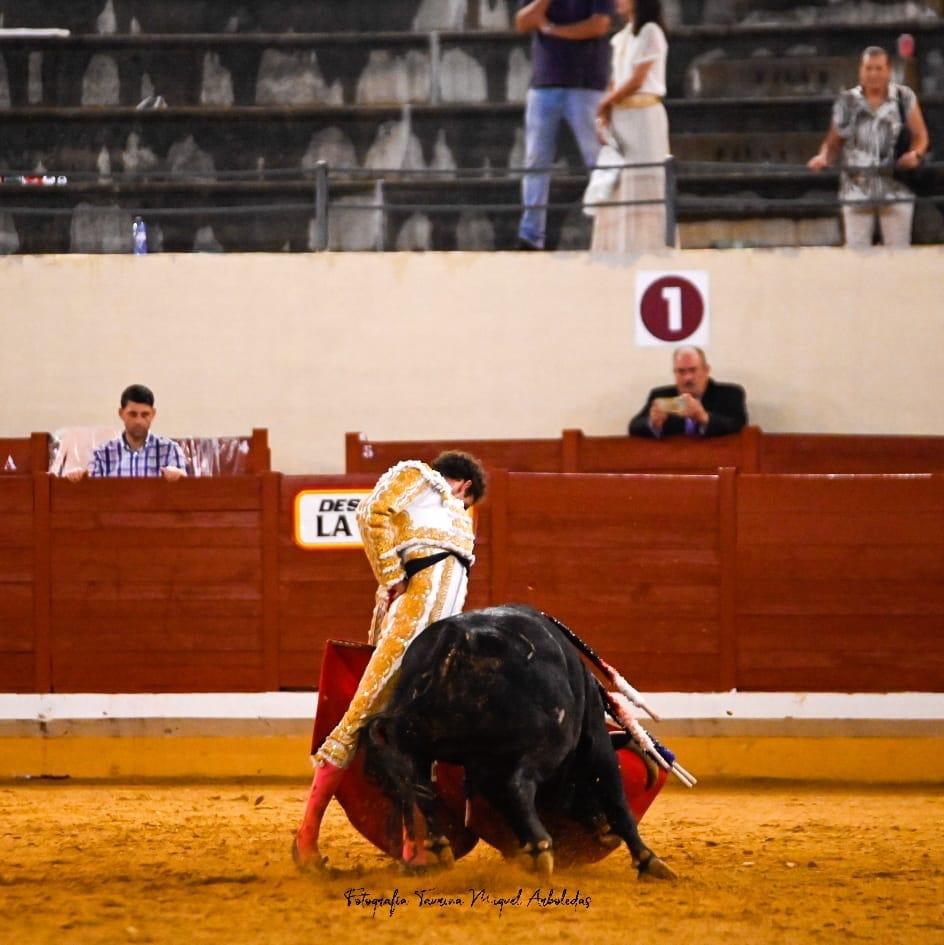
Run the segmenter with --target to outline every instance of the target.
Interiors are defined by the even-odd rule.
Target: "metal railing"
[[[387,188],[396,184],[415,184],[428,181],[502,183],[518,181],[529,175],[549,175],[553,180],[586,181],[589,170],[561,172],[559,167],[460,168],[442,169],[332,167],[324,160],[308,168],[273,168],[205,172],[188,175],[163,171],[102,175],[93,171],[74,172],[63,178],[43,178],[51,183],[41,190],[67,193],[100,184],[110,187],[114,196],[116,185],[176,185],[206,188],[208,193],[240,185],[297,185],[309,198],[302,201],[196,206],[126,206],[82,204],[83,214],[120,214],[158,219],[304,214],[314,219],[313,250],[329,250],[332,212],[378,213],[382,222],[375,249],[385,249],[387,221],[391,213],[422,213],[430,216],[459,214],[470,211],[495,215],[520,214],[525,206],[520,202],[387,202]],[[659,205],[665,206],[665,245],[675,246],[680,211],[765,213],[774,210],[837,210],[844,205],[875,206],[915,201],[915,196],[879,198],[870,201],[844,200],[836,196],[816,198],[721,196],[700,197],[679,195],[680,179],[736,179],[746,181],[806,176],[810,181],[835,178],[835,171],[883,176],[891,175],[891,168],[846,167],[820,173],[809,171],[805,165],[737,162],[682,162],[670,157],[667,161],[605,165],[609,169],[632,170],[664,168],[664,197],[652,199],[599,201],[592,204],[596,209]],[[28,172],[5,172],[0,180],[0,212],[26,217],[73,216],[76,206],[10,205],[2,198],[14,190],[10,183],[32,184],[41,179]],[[531,210],[572,211],[581,207],[583,202],[570,200],[528,205]],[[331,187],[349,189],[370,188],[366,202],[347,199],[339,204]],[[944,190],[944,163],[927,165],[940,176]],[[944,193],[922,198],[936,205],[944,205]]]

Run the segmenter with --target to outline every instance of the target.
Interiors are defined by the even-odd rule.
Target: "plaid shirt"
[[[123,433],[95,450],[88,468],[89,477],[159,477],[163,467],[176,467],[186,472],[186,462],[180,446],[172,440],[149,433],[145,442],[139,450],[135,451],[130,448]]]

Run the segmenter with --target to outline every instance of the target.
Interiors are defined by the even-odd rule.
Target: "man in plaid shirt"
[[[153,392],[145,386],[136,384],[126,388],[121,395],[121,407],[118,413],[125,426],[124,433],[96,449],[87,469],[67,473],[66,478],[76,481],[86,477],[162,477],[168,480],[176,480],[186,476],[186,462],[180,446],[175,441],[149,433],[150,427],[156,415]]]

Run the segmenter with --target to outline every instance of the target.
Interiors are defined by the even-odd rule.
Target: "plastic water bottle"
[[[147,231],[146,225],[142,218],[139,216],[134,218],[132,229],[132,251],[134,255],[144,255],[148,254]]]

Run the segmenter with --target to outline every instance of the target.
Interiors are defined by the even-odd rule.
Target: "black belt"
[[[468,572],[471,565],[470,561],[457,553],[451,551],[447,551],[425,557],[413,559],[404,563],[404,570],[408,579],[413,577],[416,574],[442,561],[451,556],[456,558],[457,560],[464,568]]]

